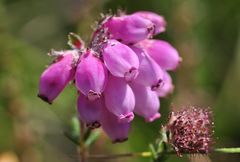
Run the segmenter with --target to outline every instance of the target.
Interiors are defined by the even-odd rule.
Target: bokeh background
[[[71,118],[76,115],[76,92],[73,85],[67,87],[57,99],[53,105],[48,105],[37,98],[38,80],[41,73],[51,61],[47,54],[51,48],[59,50],[70,48],[66,45],[68,32],[75,32],[80,34],[83,39],[88,41],[92,30],[90,27],[101,13],[106,13],[110,10],[115,12],[119,8],[129,13],[140,10],[152,11],[164,15],[168,23],[167,31],[157,36],[157,38],[167,40],[177,48],[183,60],[178,70],[173,74],[175,89],[174,93],[165,99],[161,99],[161,119],[153,123],[147,124],[140,118],[136,118],[133,123],[129,139],[126,143],[113,145],[102,133],[100,138],[90,149],[90,153],[119,153],[141,151],[147,150],[149,144],[157,137],[161,124],[165,123],[169,112],[173,108],[178,109],[187,105],[196,105],[204,107],[209,107],[214,111],[215,131],[215,147],[229,147],[240,146],[240,31],[240,0],[234,0],[124,0],[15,0],[0,0],[0,162],[79,162],[75,145],[62,133],[69,129]],[[172,155],[167,162],[178,162],[191,161],[198,162],[202,161],[223,162],[240,162],[240,155],[226,155],[212,154],[208,156],[186,156],[182,158]],[[126,158],[112,161],[146,162],[151,160],[139,158]]]

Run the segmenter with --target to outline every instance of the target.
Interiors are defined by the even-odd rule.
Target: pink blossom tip
[[[127,122],[127,123],[131,122],[134,118],[134,114],[135,113],[131,112],[124,115],[122,113],[119,117],[119,122]]]
[[[132,67],[129,71],[124,74],[124,76],[125,80],[129,82],[130,81],[134,80],[137,76],[139,72],[138,71],[135,67]]]
[[[154,34],[158,34],[165,31],[166,30],[166,26],[167,24],[163,16],[157,14],[152,12],[146,11],[139,11],[133,14],[134,15],[138,15],[149,20],[153,23],[155,27],[154,32]]]
[[[127,44],[131,43],[135,43],[142,40],[152,37],[155,29],[154,26],[154,24],[149,20],[142,17],[138,15],[125,15],[123,16],[117,17],[113,17],[108,20],[105,24],[105,26],[108,30],[111,36],[111,38],[115,39]]]
[[[152,122],[161,117],[161,114],[159,113],[157,113],[147,119],[144,120],[147,122]]]

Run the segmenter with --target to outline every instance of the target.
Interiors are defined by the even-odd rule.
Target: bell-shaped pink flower
[[[111,139],[113,143],[122,142],[126,141],[128,139],[128,135],[130,127],[130,123],[125,123],[119,122],[119,119],[106,108],[103,108],[101,112],[101,124],[104,131]]]
[[[130,43],[135,43],[142,40],[152,37],[154,32],[154,25],[151,21],[144,18],[140,16],[136,15],[123,15],[125,16],[117,17],[113,17],[111,18],[104,24],[106,28],[107,28],[111,38],[116,39],[123,42],[127,44]]]
[[[163,80],[163,84],[161,88],[157,90],[157,93],[159,97],[165,97],[172,93],[174,88],[174,86],[172,82],[172,79],[168,72],[164,71]]]
[[[92,101],[88,100],[88,98],[84,95],[80,94],[78,98],[77,105],[78,110],[80,119],[85,123],[86,123],[87,127],[91,128],[93,128],[91,129],[100,127],[100,115],[101,109],[105,108],[102,100],[103,100],[102,98]]]
[[[107,82],[107,70],[104,65],[102,61],[98,58],[94,56],[94,52],[91,50],[87,50],[81,57],[80,61],[77,67],[75,79],[78,90],[82,93],[87,96],[89,100],[94,100],[101,97],[102,92],[103,92]]]
[[[54,99],[58,96],[69,82],[73,79],[75,71],[75,66],[74,64],[75,60],[74,56],[76,52],[72,50],[73,51],[68,51],[58,52],[61,53],[54,62],[54,63],[49,66],[42,74],[40,78],[38,96],[43,100],[51,104]]]
[[[147,19],[151,21],[155,26],[154,34],[158,34],[165,31],[166,29],[165,30],[166,26],[166,22],[163,16],[157,14],[152,12],[146,11],[140,11],[135,13],[132,15],[137,15]]]
[[[104,92],[105,102],[106,106],[110,112],[111,112],[117,116],[119,120],[119,122],[129,122],[133,120],[134,116],[133,111],[135,104],[135,98],[132,90],[128,84],[126,83],[124,79],[115,77],[111,75],[109,75],[108,83]]]
[[[141,49],[137,47],[132,47],[132,48],[137,55],[139,59],[140,63],[139,69],[139,73],[137,77],[134,81],[135,82],[139,84],[141,84],[145,86],[150,86],[153,91],[155,91],[159,89],[163,83],[162,84],[163,78],[163,71],[157,63],[147,54]]]
[[[167,42],[162,40],[151,40],[147,39],[147,40],[142,41],[139,43],[141,46],[160,66],[162,68],[165,70],[175,70],[181,61],[182,60],[177,51],[174,47]]]
[[[113,75],[117,77],[124,77],[126,81],[131,81],[136,78],[138,74],[139,62],[137,55],[135,54],[133,50],[126,45],[123,44],[115,40],[107,40],[109,41],[105,44],[103,49],[102,52],[104,62],[107,68],[111,73]]]
[[[145,118],[145,121],[150,122],[151,122],[157,119],[161,116],[159,112],[160,106],[160,102],[156,92],[152,91],[150,87],[146,87],[136,83],[131,83],[130,85],[134,93],[136,102],[134,110],[135,113]]]

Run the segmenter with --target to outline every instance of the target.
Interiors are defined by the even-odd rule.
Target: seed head
[[[167,130],[169,133],[169,142],[173,147],[177,154],[181,156],[182,153],[198,153],[205,154],[209,152],[211,148],[213,131],[212,130],[213,123],[211,119],[211,112],[207,109],[203,109],[192,107],[191,107],[178,112],[172,112],[170,115],[169,122],[167,126]]]

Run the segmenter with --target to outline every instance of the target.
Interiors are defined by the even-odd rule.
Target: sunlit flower
[[[134,118],[135,113],[144,118],[146,122],[152,122],[160,117],[160,102],[159,97],[165,97],[173,91],[173,83],[168,71],[175,70],[178,66],[181,59],[176,49],[168,43],[162,40],[155,40],[151,38],[159,33],[164,32],[166,28],[166,22],[162,16],[151,12],[143,11],[128,15],[124,14],[118,15],[107,15],[99,21],[92,35],[89,46],[85,47],[85,44],[79,36],[70,32],[68,43],[73,50],[58,52],[54,54],[57,58],[54,63],[45,70],[40,79],[39,96],[50,104],[58,96],[69,82],[73,80],[79,95],[78,97],[77,106],[80,120],[86,124],[86,126],[93,129],[102,126],[103,129],[113,142],[122,142],[127,140],[131,122]]]

